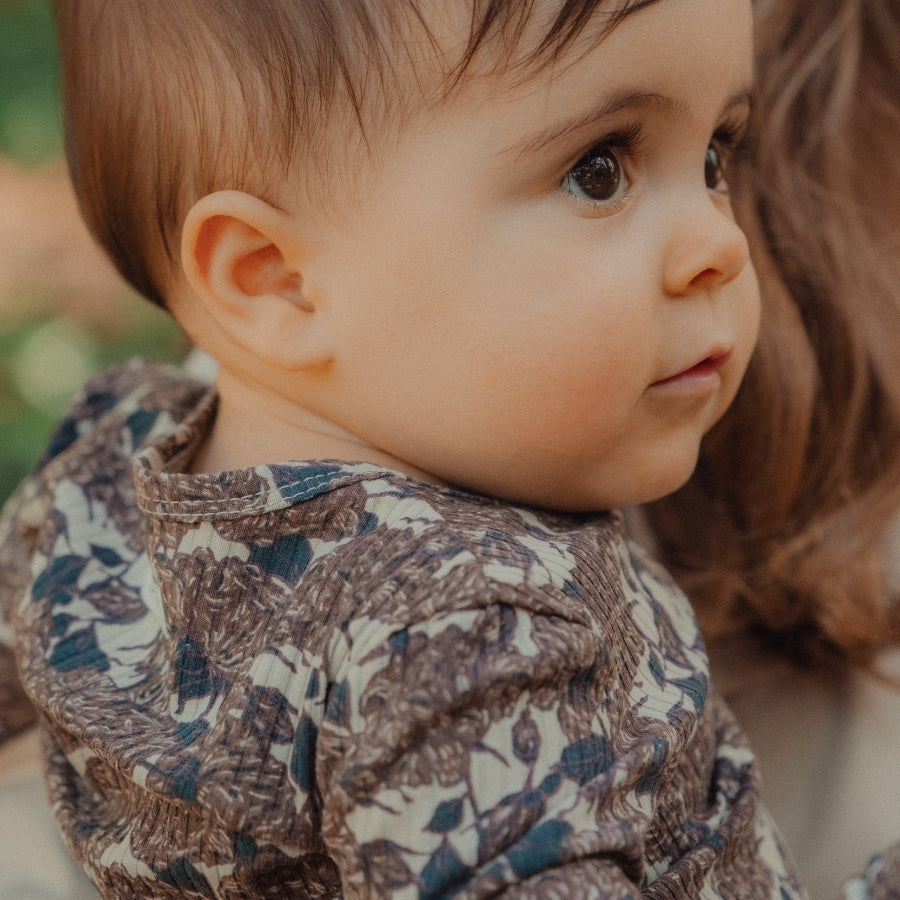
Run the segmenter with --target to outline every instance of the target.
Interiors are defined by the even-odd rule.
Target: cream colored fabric
[[[871,857],[900,842],[900,689],[866,676],[826,679],[796,670],[783,660],[762,657],[748,642],[738,640],[711,653],[712,677],[747,733],[762,770],[762,797],[792,852],[812,900],[836,900],[846,882],[845,900],[865,900],[867,888],[849,882],[864,872]],[[900,588],[900,515],[886,546],[888,576],[892,584]],[[655,542],[639,509],[626,510],[627,530],[650,548]],[[900,648],[881,658],[881,673],[900,684]]]
[[[782,661],[766,660],[741,647],[730,647],[714,655],[712,662],[713,676],[743,726],[759,759],[763,780],[763,798],[787,840],[813,900],[830,900],[839,896],[842,883],[865,870],[868,859],[900,841],[900,687],[859,674],[830,680],[798,671]],[[900,589],[900,515],[885,547],[889,580]],[[878,665],[883,676],[900,685],[900,647],[882,655]]]
[[[41,771],[39,746],[34,731],[14,740],[0,752],[0,900],[96,900],[99,894],[71,860],[53,821],[45,791]]]
[[[828,681],[796,670],[781,661],[759,659],[751,663],[749,653],[732,650],[713,659],[713,675],[748,734],[760,763],[763,780],[763,797],[793,853],[811,897],[815,900],[838,898],[843,882],[865,870],[869,858],[900,840],[900,689],[861,675]],[[881,670],[895,678],[900,678],[900,649],[884,656]]]

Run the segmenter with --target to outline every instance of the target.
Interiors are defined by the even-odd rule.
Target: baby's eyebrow
[[[665,113],[671,115],[689,115],[688,107],[683,101],[657,92],[637,91],[623,91],[606,98],[600,105],[581,115],[555,123],[543,130],[509,146],[500,151],[500,155],[512,155],[520,157],[544,150],[591,126],[624,110],[635,109]],[[752,90],[746,87],[732,95],[725,104],[724,111],[751,104]]]

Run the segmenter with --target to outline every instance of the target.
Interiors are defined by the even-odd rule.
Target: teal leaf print
[[[305,791],[309,792],[313,789],[316,745],[318,730],[316,724],[309,716],[304,714],[301,718],[294,733],[293,749],[290,764],[291,771],[300,787]]]
[[[100,671],[109,671],[110,665],[107,656],[102,652],[97,644],[93,628],[87,628],[71,635],[58,643],[51,654],[50,663],[58,672],[69,672],[83,668],[95,668]]]
[[[420,895],[424,898],[435,898],[452,896],[452,889],[460,884],[469,875],[469,869],[459,858],[453,848],[446,844],[442,844],[432,856],[422,872],[420,877],[422,890]]]
[[[426,830],[438,833],[446,833],[458,827],[462,819],[463,809],[463,798],[440,802]]]
[[[507,851],[507,857],[513,870],[518,877],[523,879],[547,869],[562,864],[567,854],[567,841],[572,832],[571,826],[564,822],[552,821],[543,824],[527,833],[524,838]]]
[[[566,776],[572,779],[582,786],[586,784],[594,778],[603,774],[611,767],[615,760],[613,753],[608,740],[600,735],[593,734],[569,746],[563,751],[559,767]]]

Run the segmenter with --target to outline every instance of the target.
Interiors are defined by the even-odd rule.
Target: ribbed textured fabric
[[[89,383],[55,437],[39,471],[10,502],[0,526],[3,628],[0,649],[0,735],[23,726],[28,708],[39,713],[46,731],[49,791],[57,819],[72,851],[106,897],[496,897],[792,898],[804,895],[759,799],[754,758],[727,708],[709,686],[706,656],[690,606],[671,581],[626,540],[619,515],[557,516],[423,483],[370,465],[323,461],[287,462],[216,475],[184,475],[214,420],[215,395],[171,370],[134,361]]]

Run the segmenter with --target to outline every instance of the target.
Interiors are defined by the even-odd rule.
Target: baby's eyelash
[[[628,156],[634,156],[638,154],[644,141],[644,134],[641,124],[636,122],[625,129],[611,133],[596,141],[585,151],[584,156],[601,148],[619,151]]]
[[[748,142],[748,123],[745,119],[726,121],[719,125],[713,135],[713,140],[729,159],[739,155],[746,149]]]

